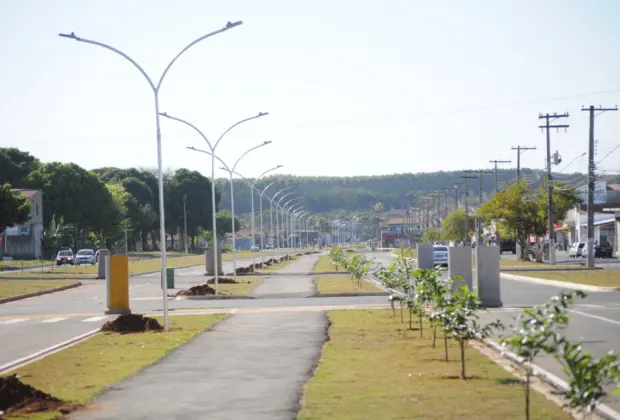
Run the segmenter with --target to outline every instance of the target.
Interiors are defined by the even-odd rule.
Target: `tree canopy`
[[[11,227],[17,224],[23,224],[28,220],[31,207],[29,200],[25,197],[12,191],[12,186],[8,183],[0,186],[0,236],[6,228]]]

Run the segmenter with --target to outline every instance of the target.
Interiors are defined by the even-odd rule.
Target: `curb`
[[[0,374],[3,374],[26,364],[55,352],[71,346],[87,339],[93,336],[101,331],[101,327],[71,338],[67,340],[24,357],[10,362],[0,366]]]
[[[555,280],[540,279],[532,277],[518,275],[501,272],[500,274],[500,278],[504,279],[524,282],[552,286],[574,290],[580,290],[594,292],[615,292],[620,291],[620,287],[613,287],[597,286],[578,283],[573,283]]]
[[[307,297],[312,298],[318,298],[341,297],[352,297],[375,296],[388,296],[391,294],[387,291],[383,292],[369,292],[365,293],[363,292],[355,293],[357,292],[347,293],[343,293],[321,294],[314,294]]]
[[[176,300],[230,300],[255,299],[254,297],[248,296],[230,296],[226,295],[222,296],[206,295],[204,296],[178,296],[173,299]]]
[[[514,363],[520,367],[529,367],[537,378],[555,388],[564,391],[570,389],[569,385],[563,380],[541,368],[536,365],[528,363],[514,353],[503,348],[498,344],[485,338],[484,345],[498,353],[504,358]],[[620,413],[616,411],[604,404],[599,404],[594,411],[596,414],[607,420],[616,420],[620,418]]]
[[[62,291],[71,289],[76,288],[83,285],[79,280],[77,283],[65,286],[40,291],[31,293],[4,298],[0,299],[0,304],[7,303],[20,300],[44,295]]]

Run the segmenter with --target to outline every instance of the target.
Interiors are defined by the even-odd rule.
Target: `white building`
[[[12,190],[26,197],[31,203],[31,211],[28,219],[24,224],[5,229],[3,246],[5,256],[13,257],[32,258],[42,258],[43,222],[43,195],[41,190]]]

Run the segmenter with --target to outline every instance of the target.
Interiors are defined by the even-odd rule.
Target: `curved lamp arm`
[[[215,149],[226,134],[232,130],[234,128],[243,123],[269,115],[269,113],[268,112],[264,113],[263,112],[259,112],[258,114],[252,117],[246,118],[237,122],[232,125],[226,130],[225,130],[215,143],[214,148]]]
[[[237,160],[233,166],[232,169],[233,173],[234,172],[236,167],[238,164],[242,159],[244,157],[249,153],[252,151],[265,146],[273,142],[269,141],[266,141],[261,144],[253,147],[248,150],[241,155]]]
[[[280,168],[281,167],[284,165],[278,165],[265,171],[261,174],[254,180],[253,185],[255,185],[262,177],[268,173]]]
[[[209,148],[212,152],[215,150],[212,146],[210,142],[204,133],[194,125],[187,121],[167,114],[168,113],[162,112],[164,113],[160,113],[160,115],[169,119],[177,121],[182,123],[190,127],[194,130],[205,140],[209,147]]]
[[[292,194],[294,193],[292,192],[288,192],[288,193],[283,195],[280,199],[279,201],[278,199],[277,205],[279,206],[283,199]],[[284,190],[280,191],[275,195],[274,194],[274,199],[280,193],[286,190],[285,188]]]

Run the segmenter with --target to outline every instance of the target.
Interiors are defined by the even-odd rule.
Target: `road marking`
[[[22,322],[27,321],[27,319],[23,318],[19,318],[21,319],[8,319],[10,320],[0,322],[0,324],[4,324],[5,325],[21,323]]]
[[[43,323],[56,323],[67,319],[69,318],[63,317],[59,317],[55,318],[52,318],[41,321]]]
[[[568,311],[573,313],[592,318],[617,325],[620,325],[620,321],[618,321],[603,317],[596,315],[591,314],[570,309]]]
[[[162,300],[162,297],[138,297],[136,298],[131,298],[130,300],[138,301],[161,300]]]
[[[81,321],[82,322],[97,322],[107,318],[107,316],[95,316],[93,317],[87,318]]]
[[[605,306],[604,305],[590,304],[578,304],[574,306],[576,306],[588,308],[605,308]]]

